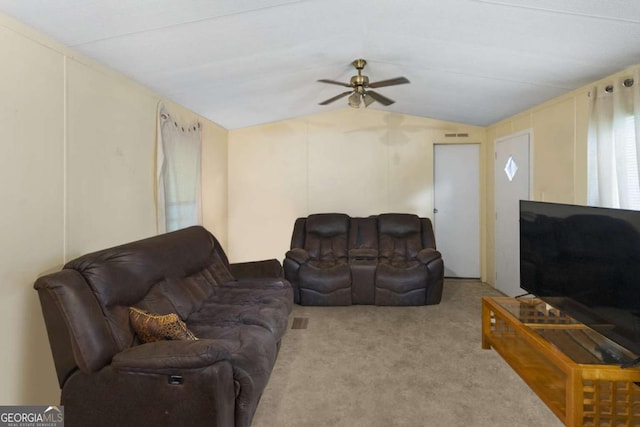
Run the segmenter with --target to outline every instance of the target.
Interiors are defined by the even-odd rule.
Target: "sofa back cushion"
[[[430,248],[437,249],[435,237],[431,220],[428,218],[420,218],[421,227],[422,231],[422,248]]]
[[[321,261],[334,261],[339,259],[348,257],[349,216],[342,214],[328,213],[330,214],[315,214],[311,215],[306,219],[305,226],[305,235],[304,248],[309,254],[311,259]]]
[[[382,214],[378,216],[378,227],[379,257],[391,260],[401,260],[403,261],[415,258],[417,254],[423,247],[422,240],[421,223],[420,219],[417,215],[409,214]]]
[[[305,226],[307,218],[305,217],[297,218],[295,222],[290,245],[290,249],[299,248],[304,249],[305,233]]]
[[[129,322],[129,306],[138,306],[150,311],[163,313],[173,308],[183,317],[195,308],[195,302],[199,296],[206,295],[216,284],[214,263],[217,258],[218,269],[227,270],[217,275],[221,277],[232,277],[219,253],[223,249],[214,247],[216,242],[212,235],[202,227],[191,227],[182,230],[153,237],[86,255],[69,262],[65,267],[79,272],[89,285],[103,312],[105,320],[120,351],[131,346],[134,341],[134,333]]]
[[[377,251],[378,245],[377,221],[375,216],[373,216],[364,218],[360,217],[351,218],[349,244],[349,249],[369,249]]]

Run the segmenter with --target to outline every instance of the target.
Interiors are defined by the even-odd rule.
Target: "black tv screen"
[[[640,211],[613,209],[530,201],[520,201],[520,263],[521,287],[636,354],[640,354]]]

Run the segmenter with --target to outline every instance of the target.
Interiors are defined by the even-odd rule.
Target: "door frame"
[[[533,170],[534,172],[534,152],[533,148],[534,140],[534,135],[533,128],[527,128],[527,129],[502,136],[502,137],[494,139],[493,148],[493,156],[494,158],[492,162],[493,168],[493,172],[492,176],[493,180],[493,202],[491,220],[493,223],[493,274],[488,276],[492,278],[493,286],[495,287],[497,280],[496,281],[497,267],[497,241],[496,236],[497,232],[496,225],[496,218],[497,214],[496,205],[497,195],[495,181],[496,183],[496,172],[497,148],[499,143],[505,140],[524,135],[528,135],[529,139],[528,149],[529,165],[529,181],[528,196],[531,201],[534,193]]]

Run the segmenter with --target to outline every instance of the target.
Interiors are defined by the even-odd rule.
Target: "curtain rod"
[[[632,87],[634,83],[634,79],[632,78],[626,78],[622,83],[624,87]],[[612,93],[614,90],[614,86],[612,85],[607,85],[604,90],[607,93]]]

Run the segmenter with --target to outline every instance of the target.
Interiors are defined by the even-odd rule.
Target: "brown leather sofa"
[[[230,265],[223,250],[213,235],[201,227],[192,227],[86,255],[70,262],[61,271],[39,278],[36,282],[61,390],[61,404],[65,406],[66,426],[249,426],[261,395],[270,376],[293,303],[291,284],[282,278],[282,268],[277,260]],[[132,306],[158,314],[177,313],[199,340],[194,341],[166,340],[141,344],[130,323],[128,309]]]
[[[286,254],[283,263],[285,277],[293,285],[295,302],[304,305],[340,305],[363,304],[390,305],[415,305],[436,304],[441,302],[444,270],[442,256],[436,249],[435,238],[430,220],[416,215],[391,213],[363,218],[352,218],[342,213],[324,213],[296,219],[292,233],[291,248]]]

